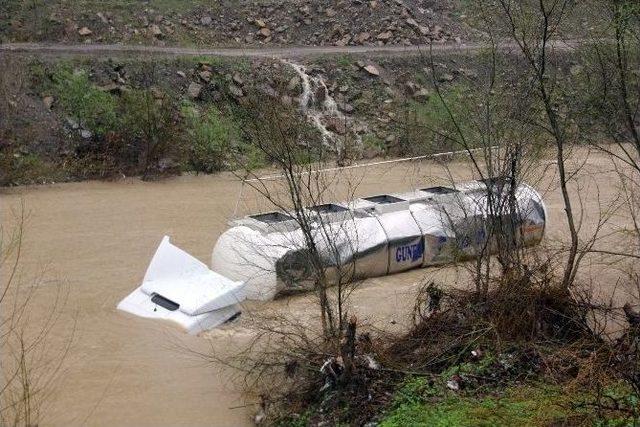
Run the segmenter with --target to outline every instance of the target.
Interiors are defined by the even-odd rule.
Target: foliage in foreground
[[[586,315],[601,308],[562,290],[555,278],[547,276],[547,267],[519,278],[509,275],[498,277],[486,299],[480,299],[472,292],[434,290],[434,285],[425,286],[424,298],[418,298],[417,323],[407,335],[375,341],[365,334],[358,338],[355,352],[358,363],[351,383],[343,385],[331,382],[325,371],[317,368],[290,373],[295,385],[293,393],[282,395],[287,404],[280,413],[276,401],[273,422],[277,424],[301,423],[312,426],[326,421],[333,424],[360,425],[373,421],[387,427],[406,425],[442,426],[487,425],[631,425],[640,421],[635,383],[640,360],[637,349],[638,335],[633,325],[618,340],[608,340],[590,329]],[[287,356],[287,363],[301,366],[307,354],[299,350]],[[377,364],[364,363],[373,359]],[[317,364],[323,362],[319,354]]]

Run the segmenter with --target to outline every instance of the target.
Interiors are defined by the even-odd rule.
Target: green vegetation
[[[7,155],[0,156],[0,184],[11,182],[17,182],[40,183],[64,179],[64,173],[50,163],[46,161],[40,156],[36,154],[21,154],[13,149],[13,147],[8,147]]]
[[[310,411],[306,411],[301,414],[297,414],[293,415],[293,414],[288,415],[277,423],[278,426],[283,427],[305,427],[309,425]]]
[[[213,67],[213,68],[223,66],[224,62],[223,58],[218,56],[204,55],[197,55],[189,58],[193,63],[198,64],[204,64]]]
[[[565,425],[634,426],[633,419],[612,416],[604,419],[596,413],[595,396],[579,389],[563,389],[559,386],[541,382],[532,382],[508,387],[502,390],[482,388],[456,392],[448,390],[440,379],[434,383],[423,377],[407,377],[395,392],[393,401],[378,424],[382,427],[421,426],[509,426],[523,425],[532,426]],[[628,387],[622,384],[617,384],[604,390],[600,398],[620,407],[638,408],[637,399]]]
[[[125,150],[120,157],[131,163],[138,162],[143,168],[143,176],[158,169],[174,168],[178,169],[183,156],[180,141],[181,125],[174,116],[175,108],[173,101],[167,99],[163,96],[159,98],[152,90],[132,90],[124,93],[120,100],[123,142],[121,149]]]
[[[362,137],[362,143],[365,148],[369,148],[378,152],[382,152],[386,149],[385,142],[375,134],[367,134]]]
[[[476,141],[470,141],[471,145],[478,145],[479,129],[476,129],[468,110],[470,104],[475,104],[471,97],[473,92],[467,84],[455,84],[442,91],[442,99],[436,93],[424,102],[408,101],[401,113],[404,116],[399,130],[400,136],[400,151],[412,154],[436,151],[447,151],[461,148],[460,135],[472,135],[477,136]],[[456,129],[456,123],[460,127]]]
[[[117,101],[112,95],[95,87],[89,80],[88,73],[83,70],[73,71],[65,67],[56,71],[53,76],[53,86],[54,92],[63,109],[98,136],[104,136],[107,132],[116,128],[117,124]]]
[[[41,93],[51,94],[56,100],[58,110],[77,145],[74,158],[68,164],[68,173],[80,177],[106,176],[116,173],[149,175],[183,170],[210,173],[227,169],[239,155],[253,168],[264,164],[264,158],[242,139],[235,116],[229,113],[225,114],[219,107],[209,103],[177,102],[176,96],[156,86],[113,90],[110,86],[103,88],[96,86],[89,77],[89,73],[83,68],[74,68],[65,62],[48,71],[42,63],[33,63],[29,67],[34,86]],[[80,138],[80,130],[89,131]],[[212,63],[211,58],[206,58],[207,63]]]
[[[393,408],[385,416],[380,424],[381,427],[420,426],[498,426],[563,424],[570,420],[585,419],[588,415],[582,411],[571,409],[571,397],[558,388],[546,385],[531,385],[517,388],[513,387],[498,395],[490,395],[478,397],[472,393],[468,395],[458,395],[452,392],[439,392],[421,378],[407,380],[397,393]]]
[[[186,121],[186,133],[189,139],[190,153],[190,165],[194,170],[209,173],[223,169],[226,165],[227,158],[230,148],[238,145],[239,133],[234,123],[214,107],[203,113],[199,111],[197,107],[190,103],[185,103],[182,107],[182,113]]]
[[[532,381],[512,385],[504,388],[498,384],[474,385],[469,379],[476,378],[489,378],[497,371],[496,367],[499,362],[495,356],[488,354],[476,362],[467,362],[449,367],[436,377],[406,377],[394,394],[394,398],[380,424],[385,427],[406,426],[496,426],[561,424],[569,419],[583,419],[588,416],[585,410],[574,404],[583,400],[583,396],[567,394],[558,386]],[[452,391],[447,386],[447,381],[458,376],[465,379],[466,387],[458,391]]]
[[[347,67],[353,64],[354,60],[352,56],[348,55],[342,55],[335,59],[335,61],[336,65],[340,67]]]

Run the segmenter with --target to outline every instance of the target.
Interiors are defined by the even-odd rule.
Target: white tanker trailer
[[[329,283],[346,282],[397,273],[411,269],[447,263],[476,256],[484,248],[491,250],[495,243],[487,239],[486,225],[491,218],[488,202],[488,185],[495,193],[509,185],[498,179],[470,182],[454,187],[431,187],[404,193],[384,194],[361,198],[345,203],[330,203],[307,208],[313,239]],[[142,285],[120,303],[118,308],[140,316],[173,320],[181,324],[191,333],[212,328],[240,312],[238,303],[245,299],[270,300],[283,293],[309,289],[313,286],[313,273],[304,234],[292,214],[281,212],[266,212],[230,221],[230,228],[220,236],[213,250],[210,270],[202,263],[170,243],[168,237],[164,238],[147,271]],[[520,184],[515,192],[516,206],[501,208],[498,214],[509,218],[511,237],[518,246],[536,245],[543,238],[547,217],[546,208],[540,195],[528,185]]]

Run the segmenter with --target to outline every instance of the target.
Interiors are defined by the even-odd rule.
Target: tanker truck
[[[165,236],[151,262],[141,285],[118,305],[119,309],[142,317],[166,319],[179,323],[191,334],[218,326],[240,312],[240,303],[245,299],[267,301],[284,294],[312,289],[317,278],[318,264],[328,285],[344,283],[403,272],[412,269],[451,263],[475,257],[494,250],[496,243],[489,235],[487,225],[498,216],[504,217],[510,226],[500,232],[520,248],[537,244],[543,239],[547,218],[546,207],[539,193],[523,182],[513,190],[513,203],[503,203],[497,209],[490,199],[504,200],[509,180],[503,177],[468,182],[451,187],[428,187],[402,193],[372,195],[345,202],[327,203],[305,208],[304,230],[294,212],[277,211],[257,213],[230,221],[228,229],[220,235],[212,251],[210,269],[203,263],[170,243],[169,237]]]

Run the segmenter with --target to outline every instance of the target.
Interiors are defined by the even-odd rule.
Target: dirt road
[[[166,57],[167,56],[209,56],[258,58],[263,57],[286,57],[290,58],[346,54],[376,56],[412,56],[428,54],[431,46],[423,45],[403,46],[399,45],[385,46],[329,46],[238,48],[203,48],[171,47],[136,45],[77,44],[17,43],[0,44],[0,54],[4,52],[9,53],[50,54],[68,56],[116,56],[139,55]],[[486,48],[486,45],[481,43],[447,44],[440,43],[432,45],[433,53],[474,53]],[[568,40],[554,43],[552,47],[557,50],[567,50],[574,49],[581,42],[574,40]],[[517,46],[511,42],[500,43],[500,48],[508,51],[517,50]]]
[[[208,425],[239,426],[249,424],[248,409],[229,409],[245,403],[238,389],[227,381],[223,369],[205,365],[177,348],[180,344],[205,351],[208,345],[224,350],[229,340],[248,335],[242,320],[266,308],[283,310],[296,316],[309,316],[311,307],[303,296],[258,305],[248,304],[239,323],[208,334],[209,339],[187,336],[172,325],[135,318],[116,311],[116,304],[138,285],[157,244],[164,234],[171,235],[173,242],[207,263],[212,246],[231,216],[240,190],[240,183],[230,173],[211,176],[185,176],[148,184],[135,179],[117,182],[86,182],[0,190],[1,224],[9,227],[13,221],[11,212],[23,202],[29,213],[23,252],[23,278],[27,280],[45,269],[47,279],[32,306],[34,313],[47,313],[56,283],[64,283],[68,290],[68,301],[64,307],[61,320],[51,334],[51,349],[67,341],[75,323],[73,345],[64,365],[64,374],[43,409],[43,425]],[[403,324],[412,305],[416,284],[430,270],[415,270],[404,274],[368,280],[353,296],[354,311],[361,318],[385,327],[398,328]],[[432,183],[443,183],[437,178],[446,176],[437,164],[425,162],[358,169],[362,175],[358,193],[369,194],[402,190]],[[601,185],[600,200],[586,199],[587,223],[594,223],[601,202],[616,193],[605,159],[594,157],[585,164],[591,178],[584,180],[587,192],[590,185]],[[553,170],[552,166],[536,185],[544,194],[550,211],[548,241],[564,238],[564,224],[560,194],[552,186]],[[442,280],[452,285],[460,284],[454,271],[445,271]],[[457,176],[468,177],[469,168],[460,163],[453,168]],[[551,162],[541,162],[542,169]]]

